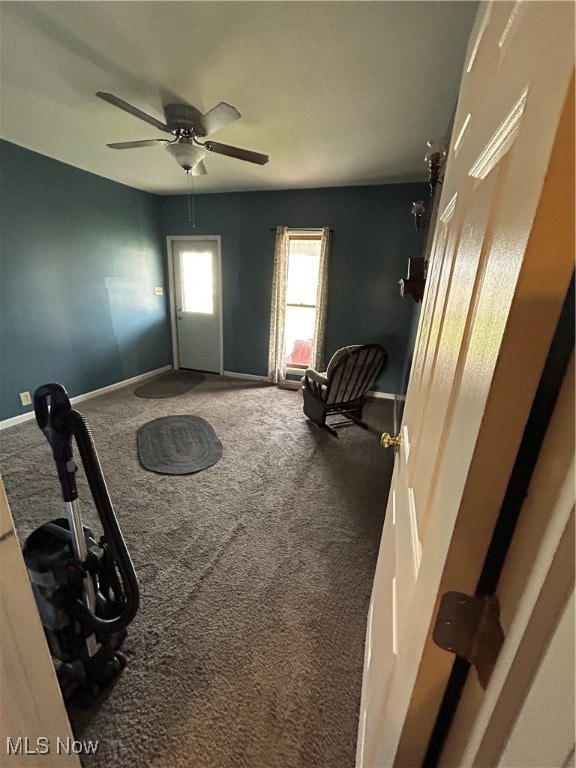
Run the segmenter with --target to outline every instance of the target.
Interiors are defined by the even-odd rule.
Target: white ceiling
[[[118,151],[107,148],[105,143],[167,137],[153,127],[95,97],[95,91],[108,91],[162,121],[164,103],[188,103],[205,112],[222,100],[237,107],[243,117],[213,135],[214,140],[268,154],[271,161],[264,167],[209,153],[205,159],[208,175],[194,178],[194,192],[260,190],[374,184],[425,179],[426,140],[445,134],[455,104],[468,39],[477,8],[476,2],[430,0],[278,2],[167,1],[143,2],[5,2],[0,2],[0,136],[6,140],[112,180],[159,195],[187,193],[189,179],[163,146]]]

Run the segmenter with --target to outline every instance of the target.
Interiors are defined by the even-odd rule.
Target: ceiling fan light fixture
[[[186,171],[190,171],[204,158],[206,153],[194,144],[192,139],[182,138],[176,142],[168,144],[166,148],[182,168]]]
[[[203,115],[195,108],[186,104],[169,104],[164,107],[165,124],[110,93],[98,91],[96,96],[165,132],[172,134],[175,138],[170,141],[166,139],[155,139],[108,143],[108,147],[117,150],[153,146],[159,143],[164,144],[180,166],[190,175],[205,175],[207,171],[203,161],[206,151],[239,159],[247,162],[263,165],[269,161],[268,155],[213,141],[201,142],[198,137],[204,137],[235,121],[241,117],[237,109],[222,101]]]

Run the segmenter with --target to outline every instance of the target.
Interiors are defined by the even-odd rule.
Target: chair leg
[[[303,409],[306,416],[319,426],[325,426],[326,410],[322,401],[312,395],[305,387],[303,390]]]
[[[315,397],[304,387],[303,392],[304,404],[303,409],[306,416],[314,423],[318,426],[324,428],[332,434],[338,437],[336,430],[331,426],[326,423],[327,411],[324,402]]]
[[[347,416],[357,425],[361,427],[366,430],[368,429],[368,425],[363,421],[355,415],[351,413],[348,413]]]
[[[304,400],[303,409],[306,416],[318,426],[326,429],[332,434],[338,437],[337,427],[352,423],[357,425],[366,430],[370,430],[370,427],[362,419],[364,403],[356,401],[356,405],[349,410],[335,411],[331,411],[326,405],[323,400],[315,396],[304,386],[302,390]],[[345,420],[332,425],[327,423],[326,419],[328,415],[338,415],[339,413]]]
[[[368,425],[361,418],[363,409],[363,405],[348,410],[342,410],[333,414],[343,416],[343,420],[331,425],[330,426],[332,430],[342,426],[352,425],[354,424],[366,430],[370,429]]]

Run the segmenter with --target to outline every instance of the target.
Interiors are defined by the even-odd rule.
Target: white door
[[[222,373],[222,330],[220,237],[195,237],[169,238],[173,281],[173,297],[175,356],[176,367],[218,373]]]
[[[439,761],[439,766],[521,766],[525,768],[549,768],[566,765],[574,746],[575,701],[574,652],[574,578],[575,574],[574,543],[574,423],[575,411],[574,388],[574,358],[573,354],[522,507],[495,593],[500,605],[500,619],[505,639],[487,689],[483,689],[474,670],[470,671]]]
[[[78,754],[67,755],[64,750],[57,750],[58,738],[65,744],[74,739],[24,562],[1,476],[0,478],[0,670],[2,682],[0,689],[0,764],[5,768],[81,768]]]
[[[481,5],[469,45],[431,255],[424,302],[401,430],[402,441],[396,460],[369,612],[356,766],[367,768],[421,765],[454,657],[433,644],[431,634],[438,598],[449,589],[473,594],[564,297],[573,271],[572,210],[565,202],[567,170],[572,174],[573,164],[563,159],[564,178],[546,177],[574,65],[573,40],[574,7],[571,3],[500,2]],[[570,225],[562,226],[563,208],[570,211]]]

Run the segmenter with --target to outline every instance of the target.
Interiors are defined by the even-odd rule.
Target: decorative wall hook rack
[[[422,220],[423,215],[427,211],[424,205],[424,201],[420,200],[412,202],[412,207],[411,212],[414,218],[415,226],[417,230],[426,227],[427,222]]]
[[[400,293],[402,297],[406,294],[412,295],[415,302],[420,302],[423,297],[426,278],[425,271],[425,263],[423,258],[410,258],[408,261],[408,271],[407,278],[399,280],[400,288]]]
[[[426,279],[427,264],[428,256],[434,231],[434,225],[437,213],[438,200],[435,193],[437,185],[442,183],[442,170],[446,159],[447,145],[443,138],[427,141],[428,151],[425,156],[425,160],[428,164],[430,191],[430,200],[427,220],[423,218],[427,210],[423,200],[413,201],[411,210],[416,230],[427,230],[423,247],[423,258],[409,258],[407,278],[399,280],[401,297],[409,293],[417,303],[422,301]]]
[[[441,169],[444,163],[446,156],[446,142],[442,139],[434,139],[427,142],[429,149],[425,156],[425,160],[428,164],[429,172],[430,195],[433,195],[437,184],[442,183],[439,177]]]

